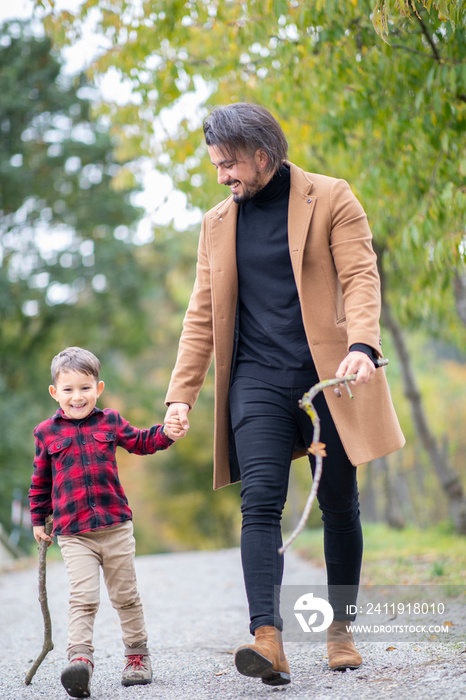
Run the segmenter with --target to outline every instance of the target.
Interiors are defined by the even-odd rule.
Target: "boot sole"
[[[152,676],[150,679],[132,680],[122,680],[121,683],[123,686],[128,687],[136,685],[147,685],[152,683]]]
[[[283,672],[274,670],[272,662],[267,658],[251,648],[245,648],[237,651],[235,658],[235,665],[240,674],[250,677],[261,678],[263,683],[273,686],[284,685],[290,683],[290,674]]]
[[[65,669],[61,675],[61,683],[69,695],[76,698],[89,698],[91,694],[90,689],[90,684],[89,671],[85,666],[79,667],[79,666],[68,669]]]
[[[351,664],[343,664],[336,666],[329,666],[329,668],[333,671],[345,671],[346,669],[355,670],[361,667],[362,663],[357,665]]]

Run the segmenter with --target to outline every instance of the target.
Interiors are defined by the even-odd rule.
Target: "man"
[[[263,107],[244,102],[216,108],[204,122],[205,141],[220,184],[230,187],[231,195],[204,216],[199,245],[196,281],[183,326],[178,355],[167,395],[167,417],[177,416],[185,430],[189,428],[188,413],[194,405],[211,362],[215,357],[214,489],[241,480],[242,514],[241,554],[254,643],[237,649],[234,661],[241,674],[260,678],[270,686],[290,683],[289,667],[283,650],[277,592],[282,581],[283,557],[277,552],[282,543],[280,523],[287,492],[290,462],[300,446],[311,445],[313,424],[297,404],[300,397],[318,380],[355,374],[353,403],[345,396],[319,394],[315,404],[322,422],[321,437],[327,450],[318,496],[324,527],[324,547],[330,598],[335,613],[327,638],[330,668],[337,669],[356,668],[363,662],[353,642],[346,605],[355,603],[361,566],[362,542],[355,466],[400,448],[405,443],[391,401],[383,370],[375,370],[381,353],[379,324],[380,284],[366,215],[345,181],[306,172],[287,161],[287,143],[278,121]]]

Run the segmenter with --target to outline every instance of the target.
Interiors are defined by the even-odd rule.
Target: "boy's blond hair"
[[[51,366],[52,383],[55,387],[60,372],[68,371],[81,372],[85,374],[93,376],[98,383],[101,364],[97,357],[89,351],[76,346],[72,346],[65,349],[55,356],[52,361]]]

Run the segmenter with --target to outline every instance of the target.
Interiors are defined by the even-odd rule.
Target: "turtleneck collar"
[[[286,165],[282,165],[267,184],[257,193],[249,201],[259,206],[280,198],[289,193],[290,185],[290,168]]]

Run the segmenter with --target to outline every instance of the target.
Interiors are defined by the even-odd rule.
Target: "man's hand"
[[[357,378],[350,383],[357,385],[367,384],[372,378],[376,370],[375,365],[366,353],[354,350],[348,353],[348,354],[340,364],[335,375],[337,378],[342,379],[346,376],[353,374],[357,374]]]
[[[166,418],[165,422],[163,426],[163,431],[171,440],[175,441],[183,437],[187,434],[187,430],[183,428],[179,416],[173,414],[173,416]]]
[[[190,424],[187,416],[189,411],[189,405],[177,402],[175,403],[171,403],[167,410],[164,421],[164,431],[171,440],[176,440],[185,436],[189,430]]]
[[[33,534],[36,541],[40,544],[41,540],[47,541],[47,546],[53,545],[53,532],[51,537],[45,533],[45,526],[33,526]]]

